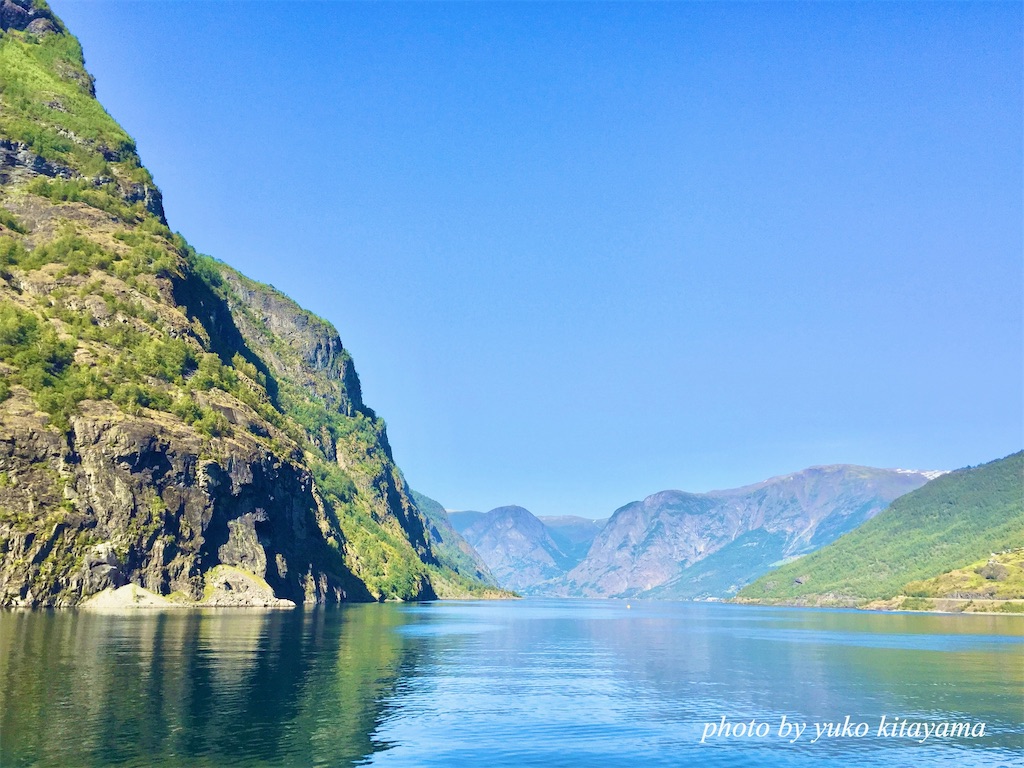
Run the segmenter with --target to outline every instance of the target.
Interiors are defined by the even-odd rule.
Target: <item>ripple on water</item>
[[[1020,691],[1024,688],[1024,665],[1016,664],[1024,637],[1024,622],[1016,617],[918,617],[681,604],[528,600],[418,605],[380,605],[293,612],[184,612],[160,616],[94,616],[73,613],[0,614],[0,765],[7,766],[278,766],[553,767],[670,766],[996,766],[1021,761]],[[726,716],[736,721],[841,720],[844,715],[874,723],[882,713],[933,722],[948,718],[987,722],[986,738],[921,744],[875,738],[808,744],[734,738],[700,745],[704,723]]]

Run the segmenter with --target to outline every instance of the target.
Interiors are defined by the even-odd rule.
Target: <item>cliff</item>
[[[78,42],[44,4],[30,0],[2,0],[0,7],[0,564],[0,605],[73,605],[102,590],[133,584],[185,603],[226,604],[275,604],[279,598],[306,603],[435,597],[434,582],[477,584],[436,559],[424,522],[393,459],[384,424],[363,401],[355,368],[335,329],[275,290],[197,253],[167,227],[159,191],[137,155],[134,143],[97,102]]]

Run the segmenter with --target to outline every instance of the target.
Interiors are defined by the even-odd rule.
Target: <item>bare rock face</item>
[[[0,0],[0,30],[6,31],[11,29],[22,30],[38,35],[56,32],[61,27],[48,7],[36,4],[31,0]]]
[[[29,181],[37,177],[70,179],[76,175],[74,170],[58,163],[46,160],[35,153],[24,143],[0,138],[0,184],[6,184]]]
[[[121,191],[121,196],[127,204],[141,203],[144,209],[166,224],[162,194],[156,186],[148,183],[133,183],[124,185]]]
[[[289,299],[283,295],[255,285],[238,273],[227,271],[224,275],[236,300],[231,303],[233,317],[244,337],[264,350],[271,365],[276,371],[289,374],[310,394],[320,399],[331,408],[349,416],[364,408],[360,384],[351,360],[336,331],[321,319],[301,310]],[[276,351],[272,342],[275,338],[285,343]]]
[[[206,573],[206,588],[200,605],[212,607],[250,607],[273,608],[293,608],[296,604],[290,600],[278,598],[273,590],[265,581],[242,569],[221,565]]]
[[[126,579],[120,569],[120,562],[110,542],[104,542],[87,548],[82,558],[82,594],[94,594],[107,589],[116,589],[126,585]]]
[[[0,509],[5,510],[0,539],[0,605],[70,605],[91,594],[133,582],[157,594],[179,593],[196,602],[203,598],[205,572],[219,565],[231,566],[267,583],[273,595],[299,603],[367,599],[367,593],[350,575],[325,571],[322,562],[329,559],[319,526],[327,517],[307,470],[267,452],[256,440],[233,439],[221,456],[200,457],[204,448],[196,435],[168,418],[125,415],[109,402],[90,402],[73,422],[67,443],[57,438],[23,398],[15,396],[0,406],[0,466],[6,479],[0,491]],[[21,517],[6,510],[26,509]]]

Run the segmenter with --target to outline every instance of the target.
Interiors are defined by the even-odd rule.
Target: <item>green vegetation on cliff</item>
[[[458,562],[441,562],[391,453],[383,421],[364,404],[352,361],[333,327],[275,291],[196,251],[166,226],[159,192],[135,152],[135,144],[98,103],[77,42],[42,2],[6,0],[0,21],[0,486],[0,604],[72,604],[104,588],[133,582],[161,594],[204,595],[206,575],[220,564],[238,568],[265,580],[279,596],[306,603],[340,599],[420,599],[437,595],[436,583],[452,596],[484,586]]]
[[[42,4],[36,4],[34,21],[38,31],[7,28],[0,46],[0,70],[5,74],[0,86],[0,94],[5,108],[0,115],[0,134],[12,141],[22,143],[43,161],[79,169],[84,176],[98,177],[115,176],[151,184],[150,174],[138,163],[134,142],[96,100],[91,76],[85,71],[81,45]]]
[[[934,578],[910,582],[901,589],[901,594],[916,598],[938,598],[1024,600],[1024,548],[1002,553],[995,553],[961,568],[948,571]]]
[[[427,525],[427,532],[433,549],[441,565],[451,571],[457,582],[456,591],[468,591],[473,594],[493,596],[499,591],[496,580],[481,557],[453,526],[444,507],[438,502],[413,490],[411,494]],[[502,593],[502,596],[511,596],[512,593]],[[480,584],[487,585],[482,590]]]
[[[1024,451],[980,466],[951,472],[900,498],[878,516],[824,548],[769,573],[739,592],[738,599],[770,602],[855,603],[859,601],[891,598],[913,588],[908,582],[926,580],[998,553],[1024,546]]]

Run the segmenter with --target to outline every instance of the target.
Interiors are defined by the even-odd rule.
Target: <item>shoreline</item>
[[[813,603],[781,600],[769,601],[746,598],[738,600],[734,598],[725,602],[736,605],[752,605],[768,607],[827,609],[842,609],[881,613],[918,613],[923,614],[1005,616],[1024,616],[1024,598],[998,599],[975,598],[915,597],[901,595],[893,598],[860,599],[855,602],[837,599],[833,602],[819,602]],[[1018,610],[1003,610],[1002,606],[1019,606]],[[928,608],[922,605],[925,601],[929,603]],[[912,601],[914,605],[907,605],[907,601]],[[969,610],[969,608],[981,608],[981,610]]]
[[[439,596],[431,600],[385,600],[343,601],[327,604],[302,604],[286,599],[278,598],[262,589],[242,590],[233,594],[212,590],[200,600],[189,600],[175,593],[167,596],[158,594],[138,585],[128,584],[116,589],[108,588],[73,605],[0,605],[0,611],[18,611],[79,610],[91,612],[119,612],[204,609],[244,609],[289,610],[347,605],[408,604],[443,602],[488,602],[521,601],[529,598],[497,590],[490,595]],[[902,596],[887,599],[859,600],[837,598],[816,602],[725,598],[712,600],[657,600],[634,598],[629,600],[652,604],[665,603],[714,604],[779,608],[825,610],[847,610],[878,613],[907,613],[949,615],[1024,616],[1024,598],[996,599],[974,598],[922,598]],[[603,600],[609,602],[623,602],[626,598],[562,598],[553,599],[568,600]],[[1002,606],[1017,606],[1016,610],[1003,610]]]

